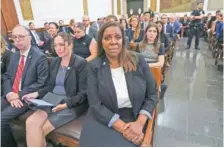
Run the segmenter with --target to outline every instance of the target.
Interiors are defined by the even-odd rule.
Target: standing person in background
[[[75,20],[73,19],[71,19],[69,23],[69,25],[67,29],[67,32],[74,37],[74,33],[73,28],[75,24]]]
[[[98,36],[98,31],[93,27],[90,26],[90,22],[89,17],[85,15],[84,17],[83,15],[82,22],[85,27],[85,33],[90,36],[94,38],[96,41]]]
[[[53,37],[57,35],[59,28],[58,24],[54,22],[50,22],[49,25],[49,32],[51,36],[51,37],[47,42],[45,45],[44,49],[45,53],[49,55],[50,56],[56,57],[57,55],[55,51],[52,46],[53,38]]]
[[[205,13],[203,9],[203,4],[202,2],[198,2],[197,5],[197,9],[192,11],[191,16],[190,16],[192,20],[190,26],[190,30],[188,38],[187,45],[186,49],[190,49],[193,36],[195,35],[195,48],[196,50],[200,50],[199,45],[200,34],[201,26],[201,21],[203,18]]]
[[[88,61],[89,62],[94,59],[97,55],[98,51],[97,46],[97,44],[94,38],[90,36],[85,33],[85,26],[81,23],[79,22],[75,24],[74,29],[74,40],[73,53],[78,55],[82,57]]]

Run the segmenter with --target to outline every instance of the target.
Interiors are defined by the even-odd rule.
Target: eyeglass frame
[[[14,42],[18,37],[19,42],[20,41],[23,41],[24,40],[26,36],[30,36],[30,34],[26,34],[28,35],[20,35],[16,36],[12,35],[11,37]]]

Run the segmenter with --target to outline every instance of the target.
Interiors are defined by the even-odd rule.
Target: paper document
[[[54,105],[43,100],[37,99],[29,99],[25,101],[29,102],[27,103],[31,103],[36,105],[37,106],[50,106],[51,107],[52,106],[53,108]]]

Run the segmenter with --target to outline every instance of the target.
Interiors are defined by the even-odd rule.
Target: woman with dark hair
[[[139,45],[138,51],[145,57],[145,59],[150,67],[158,67],[162,68],[164,64],[164,57],[165,51],[163,46],[160,42],[159,35],[159,30],[157,26],[158,25],[154,23],[150,23],[147,27],[145,31],[145,36],[143,40]]]
[[[49,33],[51,37],[46,43],[44,47],[44,50],[47,55],[51,56],[56,57],[57,55],[53,48],[52,44],[54,36],[56,36],[59,30],[59,28],[58,24],[54,22],[50,22],[49,25]]]
[[[126,19],[122,18],[120,20],[120,24],[123,30],[126,31],[129,27]]]
[[[26,121],[26,138],[28,147],[42,147],[46,146],[45,136],[57,128],[77,118],[85,112],[88,106],[86,102],[87,100],[86,85],[87,73],[85,68],[86,64],[86,60],[72,53],[73,41],[73,37],[66,33],[62,32],[53,37],[52,42],[53,46],[58,56],[54,58],[51,62],[50,69],[50,73],[49,80],[46,86],[36,92],[25,95],[22,99],[24,100],[35,99],[39,98],[40,99],[44,98],[50,94],[54,96],[55,102],[57,99],[55,98],[60,97],[62,99],[59,104],[55,107],[49,112],[47,112],[43,109],[37,109]]]
[[[157,103],[156,94],[156,84],[154,79],[143,56],[135,52],[127,51],[125,47],[125,36],[119,23],[115,22],[110,22],[105,24],[100,30],[98,38],[98,46],[99,52],[98,57],[89,63],[87,83],[89,109],[84,121],[79,143],[82,146],[89,147],[87,146],[96,147],[100,146],[105,147],[122,147],[139,146],[143,140],[145,131],[145,126],[148,119],[151,119],[153,111],[155,108]]]
[[[90,36],[85,33],[85,26],[81,23],[76,23],[74,26],[74,41],[73,52],[78,55],[84,58],[89,62],[94,59],[97,55],[98,50],[97,49],[97,44],[94,38]]]
[[[73,19],[71,19],[69,23],[69,28],[68,26],[67,31],[70,35],[74,36],[74,33],[73,28],[75,24],[75,20]]]
[[[164,25],[162,21],[158,21],[156,22],[159,32],[159,38],[160,40],[158,41],[164,45],[165,53],[169,48],[169,40],[168,36],[164,33]]]

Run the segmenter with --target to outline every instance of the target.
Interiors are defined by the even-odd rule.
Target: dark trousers
[[[11,106],[7,101],[6,99],[2,98],[1,99],[1,147],[16,147],[17,145],[17,144],[14,138],[10,125],[11,120],[16,118],[23,114],[26,110],[27,112],[28,107],[26,103],[23,104],[25,105],[21,108],[17,108],[11,107]]]
[[[192,39],[195,34],[195,47],[198,47],[199,45],[200,30],[200,27],[190,27],[190,31],[188,35],[188,39],[187,44],[189,46],[191,46]]]

